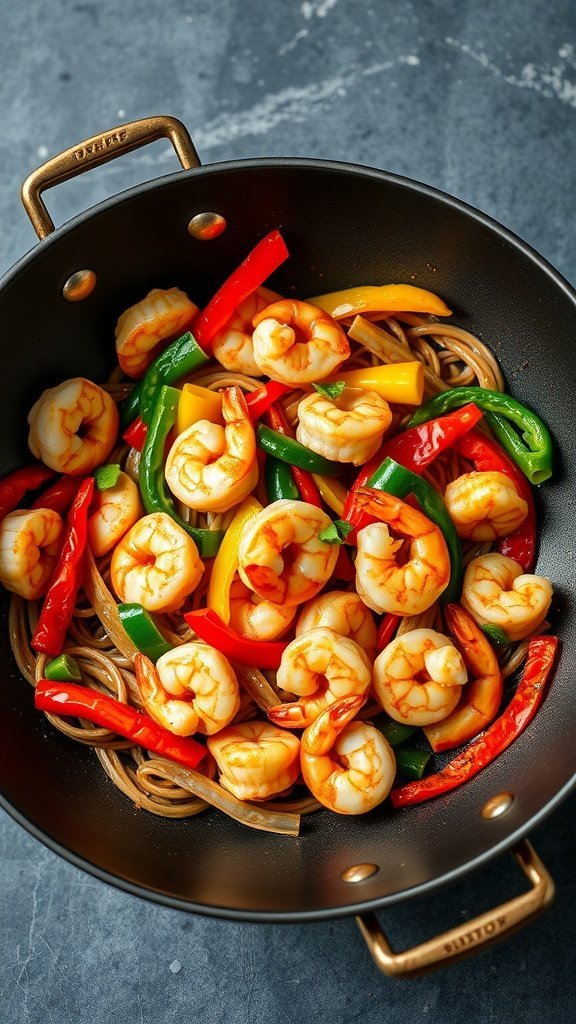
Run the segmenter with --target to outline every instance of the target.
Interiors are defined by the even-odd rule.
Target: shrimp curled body
[[[225,369],[255,377],[260,376],[261,371],[254,359],[252,335],[253,333],[252,322],[255,316],[272,303],[282,298],[279,294],[264,287],[259,287],[246,298],[236,309],[231,319],[215,336],[212,342],[212,349],[214,356]]]
[[[528,510],[527,502],[520,496],[512,480],[503,473],[488,471],[463,474],[448,484],[445,491],[444,498],[450,515],[460,537],[485,542],[491,541],[515,532],[525,520]]]
[[[269,641],[276,640],[288,630],[297,612],[297,606],[279,605],[261,598],[246,586],[237,576],[230,587],[230,627],[243,636],[254,640]]]
[[[143,514],[143,509],[137,484],[125,472],[121,472],[115,485],[102,491],[95,491],[88,523],[88,536],[91,549],[96,557],[100,557],[108,553]]]
[[[75,475],[91,472],[95,467],[105,462],[116,442],[119,423],[119,418],[116,404],[107,392],[85,378],[70,378],[54,388],[45,390],[29,412],[28,421],[30,428],[28,443],[33,454],[51,468],[58,472]]]
[[[228,725],[239,710],[240,702],[238,682],[230,664],[222,654],[206,644],[195,642],[181,645],[161,656],[157,661],[155,671],[138,675],[138,684],[145,708],[153,719],[165,728],[177,735],[188,736],[197,733],[212,735]]]
[[[337,322],[321,309],[306,302],[285,299],[268,306],[254,317],[253,347],[255,360],[260,372],[282,383],[295,385],[314,382],[328,377],[349,357],[350,349],[346,334]]]
[[[372,614],[356,593],[345,591],[331,591],[310,601],[303,607],[296,624],[296,636],[300,636],[318,627],[326,627],[343,637],[347,637],[359,645],[372,661],[376,650],[377,630]]]
[[[0,524],[0,583],[10,591],[19,595],[28,600],[36,600],[47,592],[51,577],[56,564],[64,524],[59,514],[47,507],[30,510],[16,510],[6,515]]]
[[[216,761],[220,772],[220,784],[241,800],[265,800],[272,796],[279,795],[294,785],[300,772],[299,752],[301,743],[298,738],[285,730],[278,729],[268,723],[253,721],[229,726],[207,740],[208,748]]]
[[[465,572],[462,593],[462,605],[480,625],[486,624],[501,627],[511,642],[522,639],[538,628],[546,618],[552,598],[552,585],[547,578],[522,572],[522,568],[515,560],[494,552],[479,556],[471,561]]]
[[[145,516],[136,522],[114,549],[110,569],[112,586],[122,602],[137,602],[149,611],[168,612],[177,610],[200,581],[204,568],[194,541],[167,513],[157,512]]]
[[[373,683],[374,691],[383,708],[391,718],[404,724],[418,726],[432,724],[445,718],[454,710],[461,696],[461,687],[467,682],[467,673],[460,653],[449,638],[430,629],[415,629],[393,640],[376,659],[374,664]]]
[[[296,433],[297,440],[319,454],[329,459],[358,466],[367,461],[379,449],[384,434],[393,419],[389,404],[375,392],[346,387],[340,396],[332,399],[316,393],[307,396],[298,404],[298,415],[299,421]]]
[[[116,348],[119,365],[126,375],[137,378],[142,376],[155,355],[155,349],[163,342],[178,335],[191,324],[198,311],[194,303],[179,289],[175,287],[167,290],[154,288],[140,301],[126,310],[119,318],[115,330]]]

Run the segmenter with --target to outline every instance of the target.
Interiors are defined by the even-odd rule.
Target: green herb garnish
[[[100,467],[95,470],[94,474],[95,485],[100,492],[111,488],[115,486],[118,480],[121,470],[120,464],[109,464]]]
[[[327,527],[318,534],[318,539],[329,544],[333,544],[340,545],[344,543],[347,536],[353,529],[353,525],[343,520],[336,519]]]
[[[332,399],[338,399],[346,387],[346,382],[341,380],[332,383],[320,384],[313,384],[313,386],[318,393],[325,397]]]

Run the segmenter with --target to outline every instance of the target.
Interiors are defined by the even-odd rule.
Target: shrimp
[[[377,630],[372,614],[356,593],[344,591],[331,591],[307,603],[303,608],[296,624],[296,637],[318,627],[328,627],[341,636],[350,638],[364,650],[368,658],[372,661],[376,650]]]
[[[356,502],[365,511],[384,521],[367,526],[359,531],[357,540],[356,575],[356,590],[366,605],[375,611],[409,616],[419,614],[431,607],[448,585],[450,577],[450,559],[445,540],[439,528],[420,512],[387,493],[360,488],[356,493]],[[402,536],[411,538],[408,560],[399,567],[394,556],[402,544],[402,540],[392,540],[387,523]]]
[[[445,718],[454,710],[460,698],[462,686],[467,682],[467,672],[461,655],[450,638],[430,629],[415,629],[396,638],[379,654],[374,663],[373,676],[373,690],[378,700],[388,715],[396,721],[413,726],[429,725]]]
[[[279,294],[264,287],[259,287],[246,298],[236,309],[233,316],[223,329],[218,332],[212,342],[213,355],[225,369],[257,377],[262,373],[254,360],[252,336],[252,319],[270,304],[281,299]]]
[[[170,612],[179,609],[187,597],[197,586],[204,571],[204,567],[193,539],[166,513],[156,512],[145,516],[136,522],[124,536],[114,550],[110,566],[111,582],[116,593],[122,602],[137,602],[151,612]]]
[[[261,598],[248,588],[240,578],[236,576],[230,588],[230,627],[243,636],[252,639],[266,641],[276,640],[288,630],[295,617],[297,610],[296,606],[286,607]]]
[[[317,535],[332,524],[328,515],[312,504],[290,499],[282,499],[272,503],[247,521],[242,530],[239,547],[239,574],[244,583],[260,597],[287,606],[299,604],[314,597],[331,576],[338,557],[338,547],[319,540]]]
[[[300,749],[299,739],[290,732],[278,729],[266,722],[253,721],[229,726],[207,741],[208,749],[216,760],[220,773],[219,783],[239,799],[257,801],[281,794],[294,785],[300,773],[299,753]]]
[[[21,596],[27,600],[36,600],[46,593],[56,564],[64,525],[61,517],[57,512],[47,508],[38,508],[31,510],[16,510],[6,515],[0,524],[0,583],[8,590]]]
[[[167,290],[154,288],[141,301],[130,307],[119,317],[115,330],[116,348],[119,365],[126,375],[137,378],[142,376],[155,355],[154,349],[163,342],[179,335],[190,325],[198,312],[198,307],[179,289],[174,287]]]
[[[97,466],[105,462],[116,442],[119,424],[119,418],[116,404],[109,394],[92,382],[82,377],[68,379],[54,388],[45,390],[29,412],[28,421],[30,428],[28,443],[33,454],[51,468],[58,472],[74,475],[89,473]]]
[[[144,513],[137,485],[126,472],[120,472],[115,485],[102,491],[96,489],[88,521],[88,537],[90,546],[95,556],[100,557],[108,553]]]
[[[301,769],[304,780],[314,797],[330,810],[342,814],[361,814],[370,811],[384,800],[392,787],[396,771],[394,752],[381,732],[371,724],[352,720],[364,702],[364,697],[354,696],[344,698],[326,708],[304,732],[301,741]]]
[[[375,392],[346,387],[338,398],[328,398],[317,392],[305,397],[298,405],[299,422],[297,427],[296,436],[301,443],[324,457],[343,463],[351,463],[356,466],[365,463],[380,447],[382,439],[392,420],[392,414],[388,403]]]
[[[235,386],[222,391],[222,410],[225,426],[204,420],[197,421],[181,433],[174,442],[166,459],[165,474],[167,483],[174,495],[191,509],[219,512],[228,510],[241,501],[252,491],[258,481],[258,470],[254,430],[243,393],[239,387]]]
[[[485,542],[492,541],[499,537],[507,536],[517,530],[525,520],[528,510],[527,502],[520,496],[512,480],[503,473],[493,471],[483,472],[474,471],[460,476],[447,485],[444,495],[446,505],[460,537]]]
[[[144,706],[149,715],[159,724],[176,735],[187,736],[197,733],[212,735],[229,724],[240,709],[240,697],[239,686],[234,671],[225,656],[207,644],[194,642],[183,644],[164,654],[157,660],[155,668],[148,659],[136,654],[135,667],[138,659],[137,682]]]
[[[277,683],[280,688],[300,696],[300,701],[277,705],[268,710],[268,716],[276,724],[291,728],[301,728],[310,725],[327,706],[346,696],[363,696],[369,691],[372,671],[371,662],[361,647],[351,639],[338,635],[330,628],[318,627],[303,634],[290,643],[283,652],[277,675]]]
[[[304,384],[324,379],[334,372],[350,355],[348,339],[340,325],[328,314],[319,308],[308,303],[290,299],[284,299],[270,305],[257,314],[252,321],[254,326],[253,341],[254,358],[260,373],[286,384]]]
[[[445,610],[445,618],[448,627],[462,649],[468,673],[472,675],[472,680],[462,691],[461,699],[453,712],[440,723],[425,727],[424,731],[433,751],[438,752],[458,746],[474,737],[492,721],[497,713],[501,702],[503,685],[502,675],[496,654],[488,640],[469,613],[456,604],[449,604]]]
[[[486,624],[501,627],[510,641],[520,640],[536,630],[545,619],[549,609],[553,593],[551,581],[541,576],[523,573],[520,564],[508,557],[495,552],[479,556],[471,561],[466,570],[463,583],[461,603],[480,625]]]

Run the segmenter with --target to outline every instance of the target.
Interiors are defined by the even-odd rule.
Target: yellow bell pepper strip
[[[181,391],[178,406],[176,422],[176,433],[180,434],[190,426],[200,420],[207,420],[214,423],[222,424],[222,398],[220,393],[189,383],[185,383]]]
[[[344,507],[348,494],[347,488],[334,478],[327,478],[319,474],[312,474],[313,479],[317,486],[322,499],[329,508],[336,513],[339,518],[343,518]]]
[[[225,534],[218,552],[213,563],[207,598],[207,606],[217,613],[227,625],[230,619],[230,588],[238,567],[238,550],[243,527],[252,517],[262,510],[262,506],[254,497],[250,496],[239,506],[233,519]]]
[[[405,405],[421,405],[424,389],[424,369],[423,364],[416,360],[405,363],[394,363],[377,366],[371,366],[340,372],[334,377],[323,382],[324,385],[339,381],[344,381],[347,387],[364,389],[377,392],[385,401]]]
[[[440,298],[430,291],[412,285],[402,284],[390,284],[379,286],[360,286],[316,296],[306,301],[323,309],[331,315],[334,320],[367,312],[417,312],[434,314],[440,316],[450,316],[452,312]]]

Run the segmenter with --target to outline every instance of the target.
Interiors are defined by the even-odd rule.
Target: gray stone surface
[[[204,161],[263,155],[301,155],[345,159],[387,168],[430,183],[478,206],[516,231],[576,283],[576,234],[573,223],[576,167],[576,10],[571,2],[440,0],[402,4],[388,0],[312,0],[295,3],[258,0],[102,0],[98,3],[23,0],[1,5],[0,268],[2,272],[35,242],[16,195],[23,176],[46,156],[113,124],[155,112],[172,113],[187,122]],[[88,877],[47,851],[4,815],[0,816],[0,1022],[24,1024],[115,1021],[122,1024],[195,1019],[211,1024],[222,1021],[333,1022],[494,1022],[569,1021],[574,1019],[573,868],[576,852],[572,797],[535,833],[534,842],[557,879],[558,900],[542,919],[504,945],[438,975],[403,983],[386,980],[371,966],[353,921],[284,927],[231,924],[174,912],[127,896]],[[506,858],[429,899],[396,907],[384,917],[397,946],[412,943],[518,890],[517,874]],[[57,223],[113,192],[175,168],[174,157],[165,145],[160,144],[58,189],[47,200]]]

